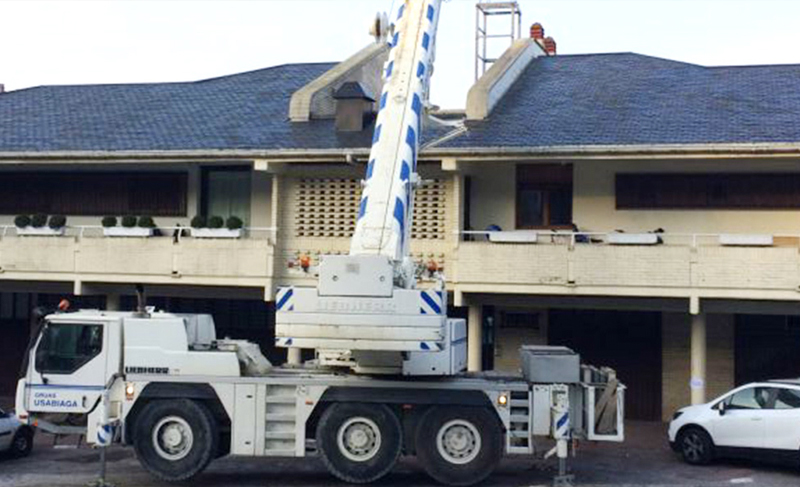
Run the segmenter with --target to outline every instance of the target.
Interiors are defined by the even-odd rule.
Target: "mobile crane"
[[[272,367],[252,342],[217,338],[211,315],[183,315],[147,310],[142,299],[136,312],[79,311],[49,314],[28,353],[28,364],[17,388],[16,409],[19,419],[51,433],[82,433],[90,444],[132,444],[143,467],[164,481],[184,481],[201,473],[213,459],[222,456],[302,457],[317,453],[334,476],[351,483],[370,483],[388,474],[401,454],[416,456],[427,473],[445,485],[471,485],[488,477],[505,453],[559,457],[560,481],[567,481],[565,466],[571,440],[623,441],[624,389],[611,370],[581,366],[578,355],[562,347],[522,347],[522,376],[503,376],[490,373],[466,373],[465,322],[446,318],[447,298],[443,278],[434,289],[416,289],[415,266],[408,254],[420,135],[424,122],[441,0],[405,0],[388,35],[391,47],[357,223],[349,256],[326,256],[320,265],[318,288],[280,288],[276,294],[276,345],[317,349],[317,360],[300,367]]]

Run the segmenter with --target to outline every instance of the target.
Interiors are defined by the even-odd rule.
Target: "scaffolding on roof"
[[[490,1],[492,2],[477,2],[476,7],[476,33],[475,56],[475,77],[476,81],[484,74],[497,59],[489,55],[489,45],[492,40],[501,39],[509,39],[509,45],[521,37],[521,21],[522,13],[518,1],[508,2]],[[509,16],[510,30],[504,33],[490,33],[490,17]]]

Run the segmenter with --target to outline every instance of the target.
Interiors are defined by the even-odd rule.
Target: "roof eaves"
[[[503,156],[517,157],[524,156],[559,156],[616,158],[633,156],[680,157],[688,155],[707,156],[761,156],[780,155],[800,157],[800,142],[785,142],[781,143],[679,144],[641,145],[595,145],[516,147],[432,148],[421,152],[423,157],[432,158],[440,156],[482,157]],[[121,151],[42,151],[0,152],[0,160],[46,160],[50,159],[73,160],[160,160],[164,159],[177,160],[217,159],[230,158],[246,159],[301,160],[352,155],[365,155],[369,153],[369,148],[306,149],[304,148],[272,150],[231,150],[227,149],[213,150]]]
[[[779,143],[720,143],[698,144],[654,144],[632,145],[575,145],[520,147],[482,147],[434,148],[424,154],[430,156],[449,156],[501,157],[540,156],[549,157],[556,156],[580,158],[614,158],[647,156],[666,158],[692,156],[720,157],[753,156],[800,156],[800,142],[781,142]]]

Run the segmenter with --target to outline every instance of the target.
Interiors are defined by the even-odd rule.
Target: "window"
[[[36,370],[41,373],[66,374],[72,373],[87,363],[101,352],[103,344],[103,325],[89,324],[48,324],[45,328],[36,355]]]
[[[748,388],[740,391],[729,397],[726,401],[726,405],[728,409],[762,409],[766,408],[769,400],[769,389],[761,387],[757,387],[755,388]]]
[[[747,174],[743,173],[733,174],[616,174],[616,209],[793,209],[800,208],[800,173]]]
[[[0,177],[0,214],[12,215],[36,213],[91,216],[122,215],[185,216],[187,197],[187,174],[183,172],[133,172],[129,173],[111,172],[1,172]]]
[[[571,228],[573,192],[572,183],[572,166],[555,164],[517,165],[517,228]]]
[[[225,219],[231,216],[240,217],[247,226],[250,222],[251,186],[251,171],[249,167],[221,167],[219,168],[204,168],[203,177],[203,194],[202,199],[203,213],[207,216],[219,216]]]
[[[782,388],[778,388],[777,391],[774,408],[777,409],[800,409],[800,390]]]

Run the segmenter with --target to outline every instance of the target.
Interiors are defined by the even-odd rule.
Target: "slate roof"
[[[333,120],[315,121],[308,124],[292,124],[288,119],[288,105],[292,93],[333,67],[333,63],[286,65],[195,82],[139,84],[63,86],[43,86],[0,94],[0,152],[33,151],[107,151],[166,150],[330,148],[368,147],[372,132],[337,134]]]
[[[800,65],[705,67],[630,53],[611,54],[562,55],[534,60],[485,121],[468,123],[468,131],[437,146],[446,149],[473,148],[779,142],[800,142]],[[336,133],[333,120],[292,123],[287,118],[290,94],[333,67],[332,63],[286,65],[195,82],[118,85],[44,86],[0,94],[0,152],[200,150],[230,149],[257,150],[368,148],[371,140],[371,129],[360,133]],[[450,129],[429,124],[424,135],[425,143],[447,133]]]
[[[443,147],[530,147],[563,146],[737,143],[772,142],[800,142],[800,65],[739,66],[735,67],[705,67],[630,53],[567,55],[535,59],[527,68],[485,121],[470,124],[470,132],[447,143]]]

